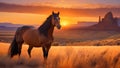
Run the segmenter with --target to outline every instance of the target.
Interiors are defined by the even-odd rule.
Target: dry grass
[[[32,58],[29,58],[27,52],[27,50],[28,46],[24,45],[23,44],[22,54],[20,58],[17,57],[19,56],[15,56],[15,57],[11,59],[7,56],[7,52],[9,45],[9,43],[0,43],[0,68],[120,68],[120,46],[55,46],[57,47],[53,46],[52,47],[50,50],[48,58],[46,62],[43,59],[42,53],[42,49],[40,48],[34,48],[32,51]]]
[[[102,40],[94,40],[90,41],[78,42],[68,43],[65,45],[72,46],[74,45],[75,46],[88,46],[89,43],[89,46],[112,46],[116,45],[120,46],[120,39],[104,39]]]

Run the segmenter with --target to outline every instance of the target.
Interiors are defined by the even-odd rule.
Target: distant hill
[[[0,25],[0,30],[15,30],[19,27],[24,25],[21,24],[14,24],[6,22],[1,22]]]
[[[11,27],[19,27],[24,25],[21,24],[14,24],[6,22],[2,22],[1,21],[0,26]]]
[[[12,27],[0,26],[0,30],[10,30],[8,31],[13,30],[15,30],[19,27]]]
[[[77,24],[73,24],[67,29],[77,29],[87,27],[97,24],[97,22],[77,22]]]
[[[91,26],[97,24],[97,22],[78,22],[77,26],[78,25],[80,27],[86,27]]]

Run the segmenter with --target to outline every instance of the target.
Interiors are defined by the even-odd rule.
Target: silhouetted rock
[[[102,20],[102,21],[99,22],[99,25],[104,26],[109,26],[113,27],[114,26],[118,26],[117,22],[115,18],[113,18],[113,14],[110,12],[108,12]]]
[[[120,30],[120,28],[117,21],[117,18],[114,18],[112,12],[108,12],[104,17],[103,19],[102,17],[102,21],[100,16],[99,15],[99,20],[98,24],[96,24],[87,28],[84,29],[86,29],[99,30]]]

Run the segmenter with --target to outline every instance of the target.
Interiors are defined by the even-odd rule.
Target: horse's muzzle
[[[61,25],[57,25],[57,28],[60,29],[61,27]]]

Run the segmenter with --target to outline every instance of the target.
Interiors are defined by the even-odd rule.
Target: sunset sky
[[[39,24],[43,23],[46,18],[50,15],[52,11],[58,12],[58,11],[60,12],[60,16],[62,25],[66,25],[78,23],[76,22],[81,21],[98,21],[98,17],[101,16],[103,17],[107,12],[112,11],[115,17],[120,17],[120,0],[0,0],[0,22],[10,22],[16,24],[29,24],[27,25],[35,24]]]

